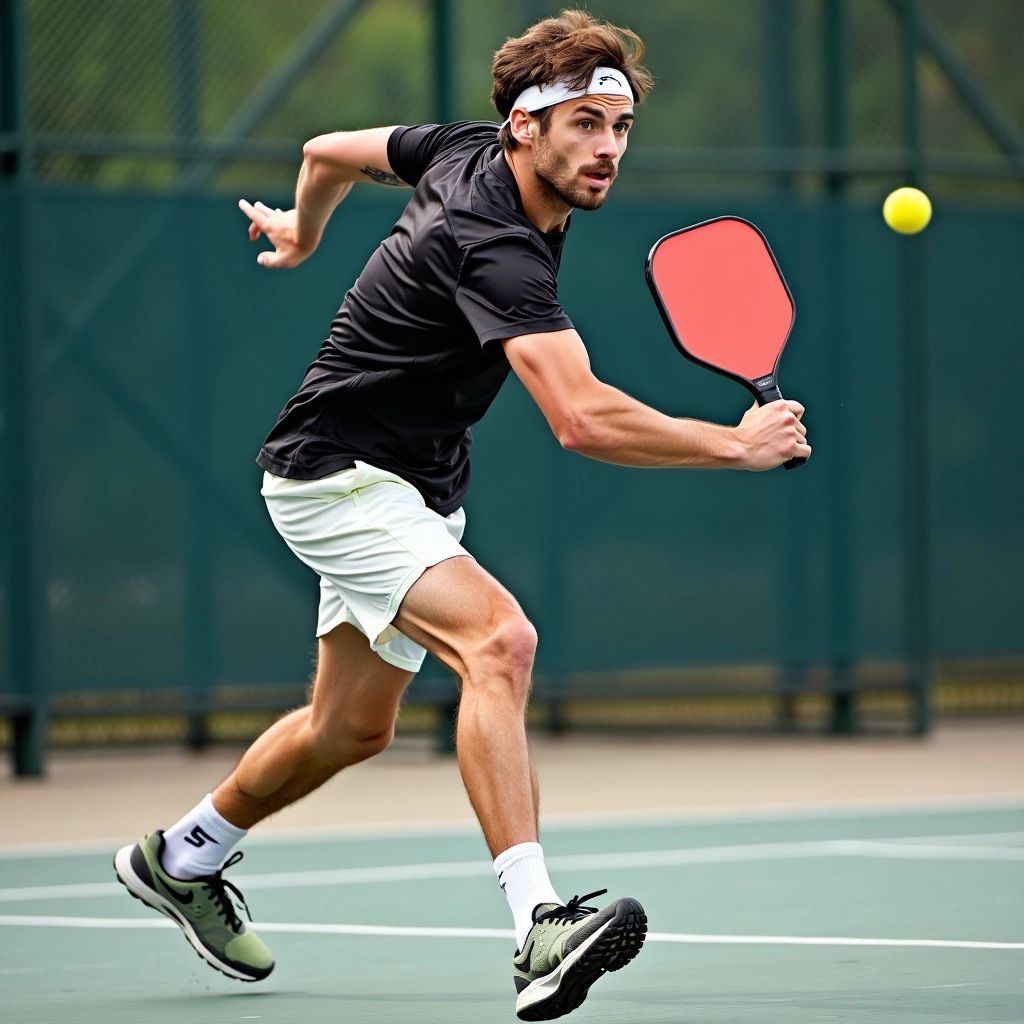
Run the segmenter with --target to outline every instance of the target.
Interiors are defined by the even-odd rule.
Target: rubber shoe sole
[[[174,904],[149,887],[137,874],[131,862],[132,854],[137,844],[131,844],[118,850],[113,861],[116,876],[132,897],[169,918],[181,929],[190,944],[202,960],[226,976],[236,980],[252,982],[264,979],[271,973],[272,968],[263,971],[255,970],[248,974],[218,958],[214,952],[204,945],[189,921],[175,908]]]
[[[619,970],[632,961],[642,948],[647,932],[647,917],[638,901],[626,898],[621,900],[615,916],[564,959],[553,972],[534,981],[519,994],[516,1004],[517,1018],[527,1021],[552,1020],[577,1009],[586,999],[591,986],[606,973]]]

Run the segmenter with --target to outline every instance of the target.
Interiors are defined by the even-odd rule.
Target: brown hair
[[[653,87],[653,79],[649,71],[639,63],[644,51],[644,44],[638,35],[630,30],[596,20],[584,11],[567,8],[559,17],[541,20],[519,37],[509,39],[495,54],[492,66],[493,85],[491,99],[502,119],[507,119],[517,96],[530,85],[545,85],[564,80],[577,89],[587,83],[597,67],[608,66],[620,71],[626,78],[638,102],[643,102]],[[500,142],[508,149],[515,149],[518,144],[507,127],[500,134]],[[550,109],[540,112],[542,130],[546,128]]]

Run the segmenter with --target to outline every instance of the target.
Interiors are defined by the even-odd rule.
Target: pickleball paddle
[[[753,393],[759,405],[783,399],[778,384],[778,365],[795,319],[795,302],[767,240],[754,224],[735,216],[723,216],[675,231],[659,239],[648,254],[646,272],[648,284],[670,335],[679,351],[691,361],[739,382]],[[789,470],[807,461],[799,456],[784,463]]]

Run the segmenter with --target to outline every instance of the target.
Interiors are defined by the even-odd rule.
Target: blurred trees
[[[240,179],[283,183],[291,177],[302,140],[323,130],[431,120],[435,115],[433,0],[249,0],[243,7],[230,0],[28,0],[31,123],[37,145],[36,174],[44,180],[89,183],[116,188],[173,186],[203,154],[201,144],[221,141],[248,145],[244,166],[221,163],[217,180],[222,187]],[[658,86],[634,133],[634,148],[695,154],[780,147],[812,151],[826,144],[824,10],[829,0],[677,0],[647,4],[591,0],[593,14],[632,27],[643,36]],[[901,49],[897,0],[846,0],[849,146],[857,152],[896,152],[903,144]],[[919,0],[919,9],[993,108],[1020,133],[1024,98],[1024,69],[1017,42],[1024,33],[1024,5],[1017,0]],[[456,109],[458,117],[494,117],[489,103],[491,55],[504,39],[563,5],[542,0],[452,0]],[[997,155],[997,148],[930,56],[920,59],[923,141],[934,152]],[[338,12],[351,12],[310,51],[319,30]],[[243,133],[232,131],[239,112],[253,108],[257,116]]]

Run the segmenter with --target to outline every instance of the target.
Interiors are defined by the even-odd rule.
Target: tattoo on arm
[[[404,187],[407,184],[398,176],[378,168],[368,165],[361,168],[361,172],[377,183],[390,186]]]

